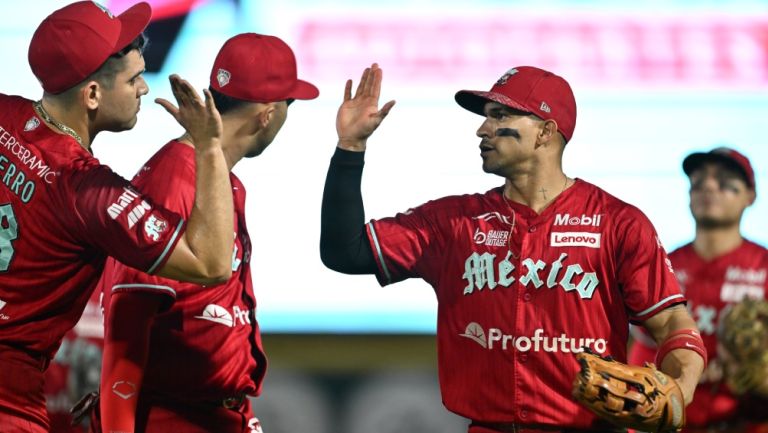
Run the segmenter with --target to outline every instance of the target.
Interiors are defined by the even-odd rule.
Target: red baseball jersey
[[[178,215],[159,207],[135,190],[130,183],[102,164],[70,136],[57,133],[48,128],[36,114],[31,101],[20,97],[0,94],[0,343],[52,357],[63,336],[78,320],[97,282],[106,258],[110,255],[127,264],[151,272],[161,268],[182,233],[184,222]]]
[[[251,281],[250,262],[251,247],[245,219],[245,189],[237,176],[230,174],[235,214],[235,247],[232,258],[232,277],[224,284],[209,287],[150,276],[110,259],[101,282],[105,296],[105,313],[108,309],[111,293],[136,291],[151,292],[175,301],[164,311],[156,316],[151,332],[150,349],[142,391],[185,401],[213,401],[241,393],[259,395],[266,365],[256,313],[256,301]],[[183,215],[189,215],[194,202],[195,188],[195,157],[193,147],[172,140],[153,156],[133,179],[133,183],[152,198]]]
[[[696,321],[706,348],[710,364],[717,364],[717,326],[721,313],[726,306],[739,301],[746,296],[764,300],[768,291],[768,249],[745,239],[738,248],[724,255],[708,261],[701,258],[695,251],[692,244],[688,244],[674,251],[670,255],[679,282],[688,300],[688,308]],[[739,399],[733,395],[721,381],[701,383],[696,389],[693,402],[687,407],[687,424],[693,426],[702,426],[743,416],[750,417],[753,406],[748,403],[756,398]],[[632,347],[631,359],[633,363],[640,364],[644,361],[653,362],[656,352],[656,345],[645,333],[633,332],[637,342]]]
[[[480,194],[446,197],[389,218],[371,221],[366,227],[379,268],[377,277],[382,285],[417,276],[432,284],[438,299],[437,329],[439,372],[443,401],[449,410],[476,421],[550,425],[581,429],[601,425],[594,415],[571,398],[572,382],[579,369],[574,354],[586,346],[624,362],[630,321],[641,322],[673,304],[684,302],[668,259],[649,220],[638,209],[579,179],[562,193],[539,215],[526,206],[505,200],[502,187]]]

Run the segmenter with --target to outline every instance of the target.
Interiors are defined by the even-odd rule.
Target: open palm
[[[375,62],[371,67],[365,69],[353,97],[351,92],[352,81],[348,80],[345,87],[344,100],[338,111],[336,125],[340,146],[358,150],[364,149],[365,141],[378,127],[394,105],[396,101],[389,101],[380,109],[378,108],[382,78],[382,71]]]
[[[203,89],[205,100],[201,99],[191,83],[174,74],[169,77],[173,94],[179,106],[175,107],[170,101],[160,98],[156,99],[157,103],[165,108],[188,133],[196,147],[204,148],[219,143],[223,132],[223,127],[220,114],[215,106],[210,90]]]

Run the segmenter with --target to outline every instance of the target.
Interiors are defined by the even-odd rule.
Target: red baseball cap
[[[480,115],[485,115],[483,110],[486,102],[493,101],[511,108],[533,114],[545,120],[554,120],[557,124],[559,132],[565,137],[566,142],[570,140],[575,128],[577,112],[575,98],[571,88],[565,79],[553,73],[532,66],[520,66],[508,70],[493,86],[490,91],[481,91],[463,90],[456,93],[455,98],[456,102],[465,109]]]
[[[106,8],[92,1],[80,1],[66,6],[52,13],[39,25],[32,38],[29,49],[28,56],[30,67],[46,92],[57,94],[75,86],[100,68],[109,57],[129,45],[147,26],[151,17],[151,6],[145,2],[138,3],[116,17]]]
[[[703,164],[709,162],[719,163],[728,167],[741,174],[750,188],[755,189],[755,177],[753,169],[747,157],[733,149],[725,147],[719,147],[707,152],[698,152],[688,155],[683,162],[683,171],[689,176]]]
[[[319,94],[319,89],[308,82],[298,79],[295,55],[289,46],[278,37],[253,33],[243,33],[235,36],[226,41],[216,57],[210,78],[211,88],[230,97],[253,102],[267,103],[291,99],[315,99]]]

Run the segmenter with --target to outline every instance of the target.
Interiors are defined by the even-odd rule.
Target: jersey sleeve
[[[69,196],[67,200],[73,203],[75,223],[79,236],[85,239],[87,243],[126,264],[152,274],[163,266],[185,229],[185,222],[181,216],[155,203],[106,166],[94,162],[75,169],[68,173],[64,194]]]
[[[430,202],[426,204],[391,217],[371,221],[365,225],[373,255],[378,267],[377,278],[382,286],[390,284],[414,277],[421,277],[430,282],[432,268],[428,264],[436,255],[443,243],[439,236],[440,231],[436,226],[434,215],[435,202]]]
[[[617,265],[618,282],[624,293],[625,304],[630,314],[630,320],[634,323],[641,323],[664,309],[676,304],[687,302],[681,291],[673,270],[672,265],[651,223],[643,213],[634,207],[628,206],[621,213],[616,225],[617,243],[616,261]]]
[[[109,258],[106,263],[100,284],[104,294],[104,307],[106,308],[111,301],[113,295],[117,293],[148,293],[162,297],[161,311],[166,310],[176,301],[177,293],[174,286],[178,285],[178,282],[147,274],[138,270],[125,265],[111,258]]]

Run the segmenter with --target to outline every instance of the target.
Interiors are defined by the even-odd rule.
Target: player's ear
[[[749,206],[753,205],[756,199],[756,193],[754,189],[749,189],[747,193],[748,195],[748,206]]]
[[[275,110],[275,103],[270,103],[266,104],[260,104],[262,108],[259,112],[258,118],[259,124],[260,129],[265,129],[270,122],[274,116]]]
[[[543,145],[552,142],[554,143],[558,137],[557,136],[558,128],[557,124],[554,120],[550,119],[543,122],[537,136],[537,144]]]
[[[102,89],[100,84],[96,80],[91,80],[83,85],[80,91],[80,96],[83,103],[88,110],[96,110],[99,106],[102,95]]]

